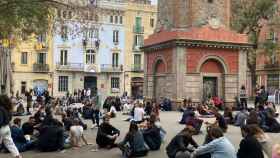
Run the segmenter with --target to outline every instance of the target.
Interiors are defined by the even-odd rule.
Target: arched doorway
[[[167,97],[164,95],[166,95],[165,91],[166,85],[166,75],[165,77],[166,71],[166,65],[163,59],[157,59],[154,65],[154,93],[153,95],[157,102],[160,102],[163,98]]]
[[[202,92],[202,100],[204,101],[210,98],[214,97],[218,97],[224,99],[225,94],[224,85],[224,75],[226,70],[224,62],[218,58],[208,58],[204,60],[201,65],[199,71],[201,73],[202,79],[202,88],[201,86]]]

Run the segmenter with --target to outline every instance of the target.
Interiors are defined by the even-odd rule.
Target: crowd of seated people
[[[79,108],[68,107],[62,108],[63,101],[57,99],[49,104],[42,100],[38,110],[22,125],[20,118],[15,118],[11,127],[11,136],[18,151],[21,152],[32,149],[37,149],[43,152],[57,151],[69,148],[77,149],[85,145],[91,145],[85,137],[84,130],[87,130],[87,126],[82,119],[91,119],[93,123],[97,128],[96,142],[98,149],[109,149],[117,147],[121,150],[124,157],[137,157],[146,156],[150,150],[160,150],[162,144],[164,140],[166,133],[161,126],[159,116],[160,110],[165,111],[171,110],[171,100],[165,99],[161,105],[155,101],[151,101],[144,102],[137,100],[134,102],[131,100],[110,97],[104,104],[107,104],[105,112],[101,113],[100,105],[94,100],[89,97],[84,97],[85,99],[81,102],[84,106]],[[185,129],[178,133],[170,142],[166,148],[167,155],[172,158],[187,157],[196,157],[201,158],[220,157],[237,158],[250,157],[263,158],[262,151],[269,156],[273,154],[268,150],[272,148],[269,138],[264,132],[280,132],[280,126],[276,118],[278,115],[275,106],[271,103],[259,104],[257,108],[241,107],[240,111],[234,112],[233,107],[223,105],[223,101],[218,98],[213,98],[202,104],[193,103],[191,99],[185,99],[179,110],[183,112],[180,123],[186,125]],[[124,104],[130,104],[129,108],[125,108],[125,113],[129,113],[130,126],[127,133],[121,142],[117,142],[121,132],[117,127],[110,123],[110,119],[116,117],[119,110],[124,110]],[[236,150],[229,140],[223,134],[227,132],[230,125],[240,126],[243,138],[241,142],[238,150]],[[201,134],[201,129],[204,122],[208,130],[203,144],[199,147],[192,135]],[[215,117],[215,121],[211,123],[204,121],[199,117]],[[55,114],[61,115],[61,121],[58,120]],[[100,125],[99,123],[100,118],[102,120]],[[56,109],[61,109],[56,113]],[[249,148],[248,144],[253,144]],[[188,147],[191,143],[192,147]]]

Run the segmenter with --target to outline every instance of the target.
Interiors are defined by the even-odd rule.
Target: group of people
[[[92,129],[97,128],[96,142],[97,148],[92,150],[119,148],[122,153],[123,157],[139,157],[146,156],[150,150],[160,150],[161,147],[167,133],[161,126],[159,115],[161,111],[167,111],[171,110],[171,101],[165,98],[161,104],[154,101],[146,101],[134,100],[128,97],[108,97],[105,101],[103,109],[97,97],[82,95],[87,93],[87,91],[78,93],[74,95],[69,95],[61,99],[53,99],[48,93],[44,93],[43,99],[36,100],[36,109],[33,105],[33,113],[30,109],[34,103],[32,96],[32,91],[25,93],[27,104],[27,110],[30,116],[27,122],[23,122],[21,117],[17,117],[12,120],[13,103],[13,99],[4,95],[0,96],[0,146],[0,150],[9,151],[14,157],[21,158],[20,152],[35,149],[44,152],[56,151],[71,148],[77,149],[84,145],[92,145],[85,137],[84,132],[88,127],[84,120],[88,119],[92,120]],[[191,99],[184,100],[180,109],[183,113],[180,123],[185,125],[184,129],[174,136],[165,148],[168,158],[259,158],[264,158],[264,153],[270,158],[278,158],[280,154],[273,155],[271,141],[265,132],[280,132],[280,125],[277,120],[278,115],[274,105],[266,101],[257,101],[254,109],[247,106],[247,99],[245,87],[241,86],[240,99],[241,105],[236,113],[231,106],[224,106],[222,101],[217,98],[209,100],[201,104],[193,103]],[[122,141],[117,142],[121,132],[119,129],[110,123],[110,119],[117,117],[118,111],[121,111],[129,117],[125,120],[130,122],[129,128]],[[231,142],[224,134],[227,132],[230,125],[239,126],[243,138],[237,151]],[[200,146],[192,136],[200,134],[204,122],[207,129],[204,143]],[[215,121],[211,123],[203,121],[203,118],[214,117]],[[78,103],[83,106],[78,107],[73,107],[71,103]],[[275,150],[278,151],[279,146],[275,146]],[[265,95],[260,89],[260,94]]]

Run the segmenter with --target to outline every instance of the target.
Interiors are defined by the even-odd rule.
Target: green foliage
[[[37,0],[1,0],[0,5],[0,26],[1,38],[10,38],[11,35],[20,34],[24,32],[26,34],[36,33],[40,33],[45,32],[48,28],[49,27],[48,23],[52,14],[51,15],[51,11],[50,4],[42,0],[41,1]]]

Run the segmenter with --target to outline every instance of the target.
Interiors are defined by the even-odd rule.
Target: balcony
[[[131,66],[131,71],[134,72],[143,72],[144,70],[143,65],[139,65],[135,64]]]
[[[49,72],[49,64],[40,64],[37,63],[33,64],[33,72]]]
[[[57,63],[56,66],[56,70],[61,71],[84,71],[84,64],[82,63],[67,63],[66,65],[60,64],[62,63]]]
[[[266,62],[264,65],[264,69],[268,69],[272,70],[279,69],[280,67],[280,63],[277,61],[273,63],[269,62]]]
[[[144,27],[142,26],[134,26],[133,29],[134,33],[140,34],[144,34]]]
[[[122,72],[123,68],[123,66],[121,65],[117,65],[105,64],[101,64],[100,67],[100,71],[103,72]]]

